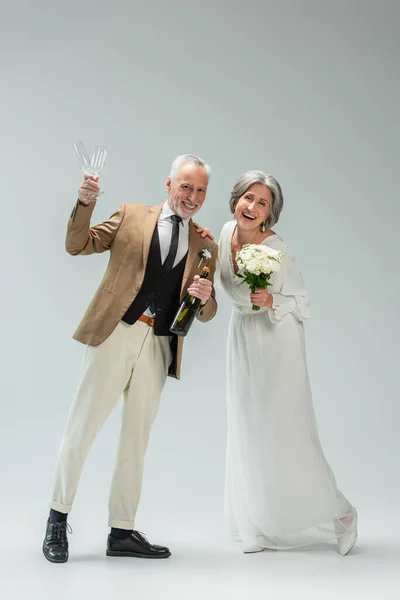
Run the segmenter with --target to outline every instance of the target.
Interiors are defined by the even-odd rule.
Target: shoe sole
[[[42,546],[42,551],[44,556],[49,562],[57,564],[60,564],[64,563],[68,561],[69,555],[64,559],[56,559],[49,557],[46,553],[44,548]]]
[[[133,557],[151,559],[163,559],[167,558],[171,556],[171,553],[165,554],[161,556],[144,554],[124,551],[116,551],[106,550],[106,555],[110,557]]]

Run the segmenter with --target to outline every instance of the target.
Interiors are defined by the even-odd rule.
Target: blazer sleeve
[[[75,206],[72,212],[68,223],[65,243],[66,251],[72,255],[87,255],[95,253],[100,253],[110,249],[116,234],[124,218],[126,206],[124,202],[115,213],[106,221],[94,226],[90,226],[90,221],[95,205],[83,206],[78,201]]]
[[[211,296],[204,306],[201,307],[197,314],[197,319],[202,322],[206,322],[212,319],[215,315],[217,311],[217,304],[214,285],[214,279],[216,267],[216,263],[218,254],[218,245],[214,242],[211,251],[212,256],[210,260],[209,266],[210,270],[210,279],[213,283],[212,291]]]

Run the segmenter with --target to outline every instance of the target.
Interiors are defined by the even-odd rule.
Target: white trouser
[[[107,339],[98,346],[87,346],[85,355],[83,372],[75,399],[72,405],[59,452],[50,507],[64,513],[70,512],[86,457],[95,437],[123,393],[124,398],[118,456],[112,483],[109,502],[109,526],[125,529],[133,529],[141,491],[144,458],[151,428],[158,410],[161,392],[165,384],[171,357],[169,336],[155,336],[153,328],[138,320],[133,326],[121,322]]]

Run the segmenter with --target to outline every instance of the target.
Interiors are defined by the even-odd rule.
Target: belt
[[[154,327],[155,321],[155,319],[144,314],[143,314],[136,320],[146,323],[148,326],[153,327]]]

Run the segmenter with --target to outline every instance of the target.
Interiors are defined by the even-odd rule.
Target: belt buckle
[[[154,317],[151,317],[147,315],[143,314],[142,317],[143,321],[145,318],[145,322],[148,326],[153,327],[155,322]]]

